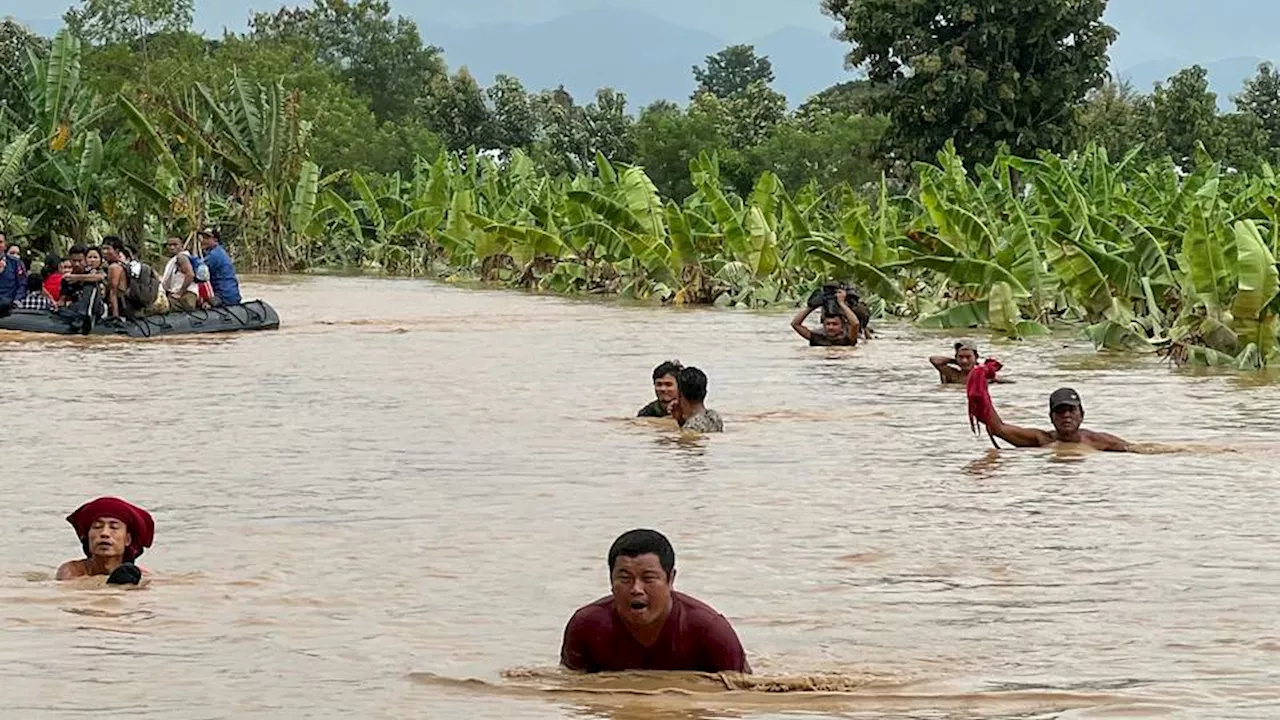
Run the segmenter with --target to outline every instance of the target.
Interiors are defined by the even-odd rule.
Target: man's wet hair
[[[665,361],[656,367],[653,372],[652,378],[655,382],[660,379],[668,375],[678,379],[679,372],[683,369],[683,365],[678,361]]]
[[[637,529],[625,533],[616,539],[608,553],[608,564],[611,574],[618,556],[634,558],[647,554],[657,555],[661,566],[669,579],[674,571],[675,559],[674,549],[668,539],[662,533],[649,529]]]
[[[119,236],[109,235],[103,238],[102,247],[111,247],[117,251],[125,251],[126,247],[123,241]]]
[[[86,255],[89,249],[86,245],[75,245],[70,248],[68,255],[69,256],[78,254],[82,255]]]
[[[680,395],[691,402],[704,402],[707,392],[707,377],[704,372],[695,367],[687,367],[682,369],[677,377],[677,383]]]

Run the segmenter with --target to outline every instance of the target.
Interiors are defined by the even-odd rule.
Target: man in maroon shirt
[[[639,670],[718,672],[727,671],[751,673],[745,653],[730,623],[712,607],[672,589],[676,575],[674,550],[666,537],[656,531],[640,529],[625,533],[616,540],[607,555],[613,593],[577,611],[566,626],[561,653],[561,664],[568,669],[589,672],[610,672]]]

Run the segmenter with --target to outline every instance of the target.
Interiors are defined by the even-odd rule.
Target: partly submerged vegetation
[[[752,306],[796,302],[829,278],[853,280],[878,312],[939,329],[982,327],[1014,338],[1042,335],[1054,324],[1078,325],[1099,348],[1158,351],[1179,361],[1257,369],[1276,359],[1279,302],[1275,256],[1280,250],[1280,181],[1262,157],[1246,172],[1222,169],[1199,144],[1176,163],[1139,147],[1118,158],[1093,142],[1075,151],[1018,157],[997,149],[986,163],[966,167],[949,142],[933,163],[897,164],[892,175],[833,170],[820,181],[795,168],[817,167],[807,154],[745,177],[752,155],[730,147],[692,152],[684,176],[655,179],[622,143],[579,143],[570,160],[516,143],[482,150],[420,145],[399,170],[321,167],[320,118],[308,111],[306,92],[281,80],[265,83],[234,70],[159,92],[147,86],[105,94],[85,76],[85,46],[65,30],[44,47],[35,42],[3,51],[21,56],[21,73],[9,72],[0,124],[0,227],[56,251],[112,230],[145,243],[211,223],[223,226],[242,267],[264,271],[339,269],[474,279],[549,292],[617,294],[666,302]],[[742,119],[748,107],[765,107],[760,79],[739,78],[722,95],[702,94],[688,112]],[[833,94],[797,113],[809,127],[831,127]],[[621,116],[601,98],[587,124],[599,131]],[[778,146],[823,150],[796,137]],[[732,78],[701,78],[710,92]],[[551,103],[548,108],[572,115],[573,107]],[[664,123],[681,113],[667,107]]]

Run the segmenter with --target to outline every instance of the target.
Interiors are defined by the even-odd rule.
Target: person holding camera
[[[845,288],[829,286],[811,297],[807,307],[801,310],[791,321],[791,327],[799,335],[809,341],[810,347],[849,346],[856,346],[862,329],[863,324],[848,303],[848,294]],[[804,326],[807,317],[820,307],[823,308],[822,329],[818,333]]]

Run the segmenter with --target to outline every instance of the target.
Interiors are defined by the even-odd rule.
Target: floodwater
[[[1046,396],[1059,385],[1076,386],[1086,402],[1086,425],[1177,452],[1131,455],[993,449],[969,431],[962,389],[939,387],[925,357],[948,349],[949,338],[895,325],[858,350],[809,349],[787,327],[789,313],[667,309],[454,288],[423,281],[285,277],[246,285],[281,312],[281,331],[230,337],[132,342],[0,335],[0,398],[4,431],[0,478],[0,684],[4,718],[106,716],[138,718],[311,717],[552,719],[1280,717],[1280,384],[1275,379],[1172,371],[1154,358],[1105,357],[1071,337],[992,347],[1017,383],[992,388],[1007,421],[1047,425]],[[661,528],[676,544],[680,589],[714,605],[734,623],[758,676],[752,679],[671,676],[567,677],[555,671],[563,625],[574,609],[608,592],[604,554],[616,534],[638,526]],[[156,576],[148,587],[126,591],[51,581],[55,566],[80,552],[64,515],[100,494],[119,494],[152,510],[158,542],[141,560]],[[702,367],[711,378],[709,402],[727,421],[725,434],[687,442],[669,427],[626,419],[651,398],[650,369],[670,357]]]

